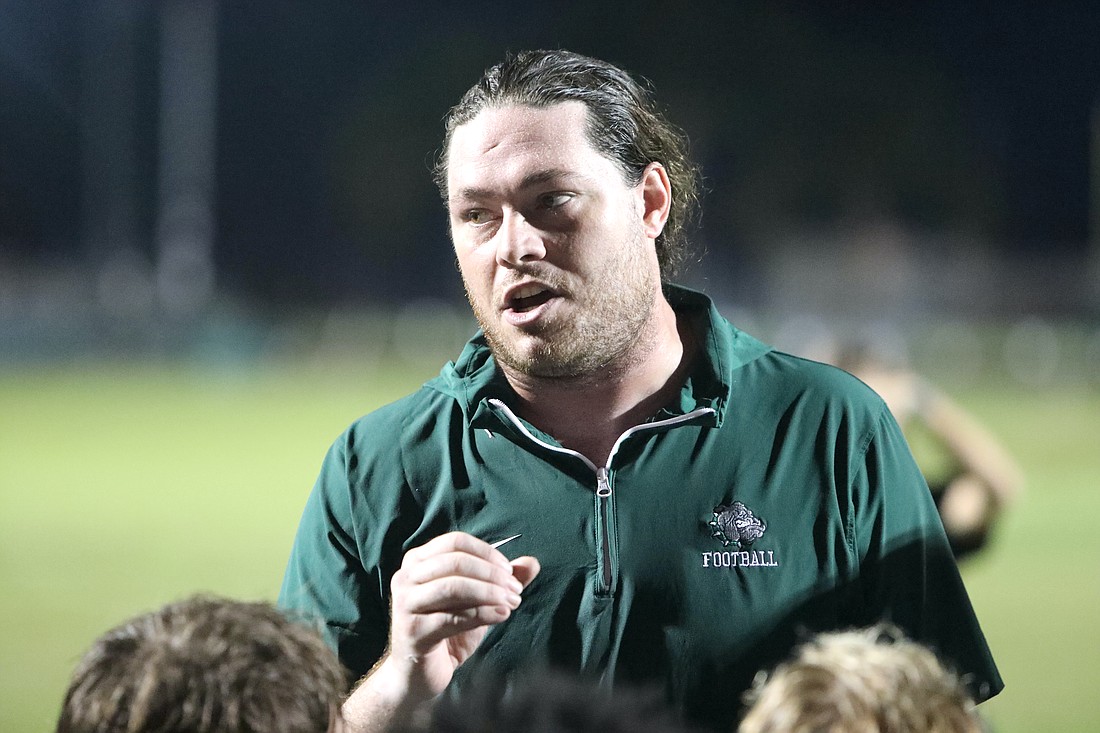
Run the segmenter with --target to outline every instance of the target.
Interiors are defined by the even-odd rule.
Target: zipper
[[[599,467],[596,472],[597,483],[596,496],[596,513],[597,519],[596,528],[598,553],[597,564],[597,574],[599,581],[596,594],[601,597],[609,597],[615,595],[617,575],[615,571],[617,545],[615,533],[616,527],[613,514],[612,491],[610,483],[610,471],[605,467]]]
[[[561,446],[552,445],[535,436],[502,400],[491,398],[487,401],[503,413],[507,420],[529,440],[547,450],[576,457],[592,470],[596,479],[595,502],[597,562],[597,596],[604,597],[613,596],[617,588],[617,528],[614,515],[614,501],[612,483],[611,464],[620,446],[629,437],[643,431],[672,426],[715,412],[713,408],[700,408],[685,414],[666,419],[633,426],[622,433],[613,445],[608,457],[606,466],[598,467],[584,454]]]

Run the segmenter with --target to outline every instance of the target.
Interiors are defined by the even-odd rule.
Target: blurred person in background
[[[339,711],[347,683],[346,672],[316,628],[291,620],[269,603],[236,601],[211,597],[194,597],[134,618],[101,635],[79,662],[64,698],[56,733],[337,733],[343,729]]]
[[[516,53],[488,70],[449,113],[437,176],[465,289],[481,328],[454,362],[415,393],[356,421],[331,447],[302,516],[280,594],[281,605],[321,618],[344,664],[362,679],[342,708],[353,731],[390,730],[487,675],[519,680],[531,669],[562,669],[593,684],[657,686],[675,713],[694,723],[729,732],[756,670],[785,658],[802,631],[866,626],[885,617],[945,652],[984,701],[1003,686],[963,585],[930,495],[895,421],[872,390],[837,368],[780,353],[729,324],[704,294],[672,284],[699,187],[684,135],[664,117],[645,85],[612,64],[564,51]]]
[[[927,458],[919,454],[924,472],[956,558],[965,557],[986,546],[993,528],[1005,509],[1023,490],[1024,477],[1018,464],[990,431],[941,389],[915,372],[876,353],[872,345],[852,342],[841,349],[834,363],[861,379],[884,399],[907,436],[918,430],[932,438],[934,453]]]
[[[768,674],[761,673],[752,689],[745,697],[748,709],[737,733],[981,733],[983,729],[973,701],[960,679],[925,646],[906,639],[900,631],[885,625],[865,629],[821,634],[799,647],[791,660],[782,663]]]

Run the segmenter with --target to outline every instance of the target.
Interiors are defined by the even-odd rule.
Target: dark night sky
[[[733,3],[716,1],[693,3],[689,14],[672,2],[558,3],[223,3],[220,11],[216,257],[221,281],[234,290],[275,299],[386,298],[459,292],[447,247],[442,209],[428,176],[428,162],[440,139],[442,115],[468,85],[508,48],[563,47],[609,59],[651,79],[670,116],[687,129],[708,180],[701,237],[711,250],[761,251],[778,223],[825,225],[871,214],[885,214],[919,230],[967,232],[1006,252],[1085,252],[1088,234],[1088,142],[1090,109],[1100,96],[1100,10],[1094,4],[1005,2],[994,5],[949,2],[843,3]],[[32,4],[0,0],[0,253],[31,261],[83,254],[80,122],[84,103],[81,50],[90,4],[52,0]],[[135,155],[140,225],[151,237],[156,167],[156,17],[153,4],[135,15]]]

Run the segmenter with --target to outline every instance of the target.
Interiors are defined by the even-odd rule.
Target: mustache
[[[552,266],[548,266],[542,263],[520,264],[509,270],[509,276],[499,284],[499,290],[505,290],[526,280],[535,280],[553,290],[560,293],[567,293],[568,289],[565,275]]]

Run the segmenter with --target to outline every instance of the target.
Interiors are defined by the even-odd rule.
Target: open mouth
[[[533,310],[547,302],[555,296],[553,292],[540,285],[530,284],[519,288],[507,297],[506,308],[518,313],[524,313]]]

